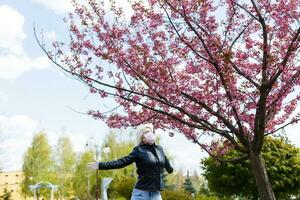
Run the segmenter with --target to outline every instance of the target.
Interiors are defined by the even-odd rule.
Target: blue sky
[[[69,135],[76,151],[82,151],[88,138],[93,137],[101,142],[110,129],[102,122],[77,112],[85,112],[90,108],[101,108],[109,106],[109,102],[104,102],[89,93],[88,89],[80,83],[66,76],[49,62],[37,45],[33,33],[33,23],[38,28],[43,28],[47,40],[63,39],[66,33],[66,26],[62,20],[71,7],[66,0],[2,0],[0,4],[0,115],[0,123],[1,137],[7,139],[1,145],[0,149],[1,161],[4,161],[4,171],[21,170],[23,154],[30,144],[33,134],[43,129],[48,135],[51,144],[54,145],[61,134]],[[171,138],[161,132],[162,144],[174,158],[174,163],[177,169],[190,170],[199,170],[199,161],[205,154],[195,145],[186,140],[183,136],[177,135]],[[287,129],[286,133],[291,141],[299,147],[300,143],[299,125]],[[124,130],[125,137],[129,130]]]

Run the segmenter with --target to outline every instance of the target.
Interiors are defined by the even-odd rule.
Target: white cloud
[[[286,134],[288,138],[296,147],[300,148],[300,123],[293,125],[286,128],[285,131]]]
[[[57,40],[57,36],[55,31],[49,31],[51,32],[46,32],[45,34],[45,38],[50,40],[51,41],[56,41]]]
[[[72,7],[71,0],[32,0],[32,2],[37,3],[42,5],[48,9],[53,11],[58,14],[63,14],[72,11]]]
[[[300,148],[300,122],[296,123],[298,124],[289,125],[289,126],[285,128],[285,131],[286,135],[291,142],[295,145]],[[298,106],[295,111],[295,113],[296,113],[300,114],[300,106],[298,103]],[[299,94],[300,91],[298,87],[295,94]]]
[[[285,133],[288,138],[291,142],[291,143],[295,145],[295,146],[300,148],[300,122],[297,123],[292,125],[287,126],[284,130]],[[300,114],[300,106],[299,103],[295,111],[295,115],[293,115],[291,116],[296,116],[296,114]],[[292,95],[296,96],[300,92],[299,88],[296,88],[295,92]]]
[[[45,69],[51,64],[46,57],[42,56],[34,58],[29,57],[26,53],[23,47],[22,42],[27,37],[23,29],[25,19],[23,15],[22,15],[16,10],[6,5],[0,5],[0,27],[6,27],[0,29],[0,79],[8,79],[12,80],[17,78],[25,72],[36,69]],[[49,37],[54,35],[50,31]]]
[[[8,102],[8,96],[6,95],[7,94],[1,91],[0,92],[0,101],[1,103]]]
[[[2,51],[2,48],[7,49],[10,53],[20,54],[24,51],[21,44],[24,39],[25,39],[26,35],[24,31],[23,32],[23,27],[25,20],[23,15],[22,15],[12,8],[6,5],[2,5],[1,7],[0,5],[0,26],[2,27],[0,30],[0,47]]]
[[[45,130],[47,131],[45,131],[48,137],[50,145],[54,148],[57,144],[58,139],[62,136],[70,138],[71,144],[72,142],[72,147],[75,152],[80,152],[84,151],[84,149],[87,138],[86,138],[87,136],[83,134],[71,132],[67,130],[57,131]]]
[[[32,135],[37,131],[39,122],[27,116],[23,115],[15,115],[13,116],[0,116],[0,131],[1,137],[5,141],[0,145],[1,147],[2,159],[2,163],[5,163],[3,167],[5,171],[6,169],[15,170],[20,170],[21,166],[23,155],[26,149],[31,143]]]
[[[48,67],[50,63],[49,59],[45,57],[41,56],[36,58],[29,58],[28,56],[24,55],[19,56],[12,54],[8,54],[6,55],[0,56],[0,79],[8,79],[12,80],[17,78],[23,74],[25,72],[36,69],[44,69]]]
[[[41,127],[41,122],[30,117],[25,115],[20,115],[8,116],[0,115],[0,161],[1,167],[4,171],[8,171],[21,170],[23,162],[23,157],[26,151],[31,144],[34,135],[42,130],[46,133],[49,143],[54,149],[57,144],[58,138],[63,135],[69,137],[73,146],[73,150],[76,152],[84,151],[86,140],[90,136],[85,134],[73,132],[66,130],[43,130]]]
[[[207,154],[202,151],[199,146],[189,141],[182,135],[178,133],[173,137],[169,137],[166,133],[160,133],[161,137],[161,142],[163,147],[167,153],[171,155],[173,160],[171,162],[177,170],[181,169],[185,174],[188,169],[190,172],[196,170],[199,174],[201,171],[200,165],[200,161],[203,157],[207,157]]]
[[[65,14],[74,10],[72,5],[71,0],[50,0],[52,1],[46,0],[30,0],[33,2],[41,5],[48,9],[53,11],[57,14]],[[133,11],[130,4],[129,4],[127,0],[116,0],[116,5],[121,7],[123,8],[126,19],[129,19],[130,17],[133,13]],[[110,6],[110,2],[107,0],[105,0],[105,10],[108,11]],[[87,1],[83,0],[77,0],[80,4],[87,5]]]
[[[10,117],[6,116],[0,116],[0,127],[5,130],[6,130],[9,128],[17,127],[21,127],[21,131],[24,131],[24,133],[28,133],[28,132],[33,130],[38,127],[38,122],[25,115],[15,115]],[[19,129],[20,131],[20,128]]]
[[[126,20],[128,20],[128,22],[133,14],[133,10],[131,6],[127,1],[121,0],[116,0],[116,4],[117,6],[122,8],[123,9]],[[108,4],[106,9],[108,10],[109,9]]]

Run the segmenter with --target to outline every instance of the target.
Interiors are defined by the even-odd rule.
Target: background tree
[[[197,194],[200,194],[209,196],[210,194],[207,187],[207,183],[206,179],[201,175],[201,177],[195,169],[192,174],[190,172],[189,177],[190,178],[192,183],[193,183],[193,187],[194,187]]]
[[[183,186],[184,190],[189,193],[192,194],[193,192],[194,196],[196,191],[195,189],[189,175],[189,172],[187,172],[187,175],[184,181]]]
[[[277,199],[291,199],[291,195],[299,194],[300,182],[300,172],[299,149],[288,143],[283,139],[272,138],[268,137],[263,148],[263,155],[273,188]],[[218,196],[227,198],[232,197],[245,197],[248,199],[257,199],[258,195],[257,189],[255,186],[255,181],[251,173],[251,169],[249,160],[246,160],[239,163],[219,163],[210,157],[202,161],[204,171],[204,175],[208,181],[208,185],[211,191],[216,193]],[[229,158],[236,157],[239,152],[235,150],[231,150],[225,154],[224,157]]]
[[[95,195],[95,191],[96,181],[94,172],[90,171],[86,168],[87,163],[92,162],[95,158],[95,154],[96,150],[94,145],[87,145],[87,151],[80,155],[80,159],[76,165],[75,177],[73,178],[75,195],[81,199],[89,199]],[[104,177],[112,177],[113,180],[108,191],[108,195],[112,198],[123,198],[127,199],[128,195],[131,196],[132,189],[135,181],[135,165],[130,165],[125,168],[117,170],[103,170],[99,171],[98,176],[99,180]],[[100,148],[99,152],[99,157],[101,161],[109,161],[114,160],[127,155],[133,150],[134,144],[131,137],[122,138],[121,134],[117,134],[113,131],[106,136]],[[104,151],[109,148],[109,153]],[[87,192],[87,188],[89,188],[89,192]],[[123,183],[126,182],[126,184]]]
[[[162,178],[163,182],[164,189],[173,189],[175,186],[171,184],[169,184],[167,177],[168,175],[166,171],[164,170],[162,175],[163,179]]]
[[[193,197],[192,197],[191,193],[186,192],[181,190],[165,190],[161,192],[162,198],[165,200],[218,200],[218,198],[214,196],[209,196],[201,195],[197,195]]]
[[[101,160],[104,161],[110,161],[118,159],[129,154],[133,149],[135,145],[135,139],[132,134],[126,135],[126,138],[122,137],[122,135],[117,133],[116,131],[111,131],[106,137],[101,148]],[[134,176],[135,174],[135,165],[133,164],[131,165],[126,167],[118,170],[109,170],[101,171],[99,172],[103,175],[111,176],[118,175]],[[105,153],[105,148],[109,148],[109,152]]]
[[[59,186],[60,199],[65,199],[63,198],[71,197],[73,194],[73,188],[72,183],[73,185],[72,179],[74,175],[75,170],[76,156],[75,152],[73,151],[72,144],[69,137],[63,136],[62,136],[58,139],[58,143],[56,149],[54,153],[55,165],[55,171],[57,175],[57,183]]]
[[[136,169],[134,164],[121,169],[115,170],[110,170],[100,171],[100,176],[105,177],[112,177],[113,179],[108,190],[108,194],[110,198],[119,198],[121,197],[126,199],[130,199],[133,187],[136,181]],[[127,155],[132,151],[135,145],[135,139],[131,133],[124,138],[121,134],[119,134],[115,131],[111,131],[107,136],[104,141],[102,148],[102,152],[104,152],[104,148],[108,148],[110,149],[109,153],[102,153],[102,161],[112,161]]]
[[[0,196],[0,199],[3,200],[12,200],[11,193],[11,192],[6,189],[8,188],[5,188],[3,192],[3,195]]]
[[[86,151],[81,154],[80,155],[78,161],[77,160],[74,176],[72,182],[73,182],[73,186],[74,196],[78,197],[79,199],[86,200],[90,200],[91,198],[91,194],[92,186],[95,185],[95,174],[89,170],[87,168],[87,164],[93,160],[95,156],[94,152],[89,150],[90,151]]]
[[[190,200],[192,199],[191,194],[188,193],[184,191],[169,190],[165,190],[161,192],[161,195],[164,200]]]
[[[2,171],[3,167],[4,157],[3,159],[4,153],[4,151],[3,144],[5,140],[5,136],[2,130],[0,130],[0,172]]]
[[[40,132],[35,134],[32,141],[31,146],[27,150],[24,157],[23,166],[24,179],[22,183],[22,193],[27,196],[27,195],[32,196],[33,194],[32,192],[28,193],[29,186],[37,183],[41,181],[51,182],[55,181],[54,161],[51,158],[51,147],[48,142],[47,136],[44,132]],[[42,189],[40,195],[45,196],[50,196],[48,191]]]
[[[177,170],[167,176],[167,181],[170,183],[172,183],[172,188],[175,190],[183,190],[183,186],[184,178],[185,178],[182,170],[181,169],[179,170],[177,172]]]
[[[112,181],[108,190],[109,197],[113,199],[122,197],[122,198],[126,199],[130,199],[131,197],[132,191],[136,182],[136,177],[130,176],[121,175],[118,175],[114,176]]]
[[[217,159],[221,152],[213,152],[214,144],[201,144],[201,135],[217,135],[221,138],[217,142],[226,142],[226,148],[234,148],[242,152],[242,158],[246,157],[250,160],[252,170],[261,199],[275,199],[261,153],[265,137],[292,123],[298,122],[299,116],[294,113],[300,98],[299,93],[293,93],[300,82],[299,53],[300,32],[299,19],[300,11],[299,6],[300,0],[286,1],[228,0],[190,1],[164,0],[131,1],[133,13],[130,19],[124,17],[124,11],[111,0],[110,11],[105,10],[104,1],[92,0],[83,5],[73,0],[75,11],[66,20],[69,26],[70,39],[67,43],[53,42],[54,52],[48,51],[45,45],[39,41],[41,47],[52,61],[63,70],[89,86],[91,92],[103,98],[114,97],[117,106],[109,112],[103,109],[88,111],[94,118],[106,121],[109,126],[116,128],[132,126],[150,122],[154,124],[155,128],[167,129],[180,132],[193,142],[199,145]]]

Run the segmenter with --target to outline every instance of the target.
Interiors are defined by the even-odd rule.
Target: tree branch
[[[258,83],[253,80],[250,76],[248,76],[237,67],[233,62],[233,61],[230,60],[229,62],[232,66],[234,70],[235,70],[237,74],[241,75],[243,77],[251,83],[258,89],[260,88],[258,87],[260,87]]]
[[[293,51],[298,50],[296,49],[300,47],[294,48],[294,43],[298,40],[300,33],[300,27],[299,27],[291,41],[291,42],[288,48],[284,58],[281,63],[281,67],[279,67],[278,71],[274,75],[270,77],[270,79],[268,83],[268,87],[270,91],[273,86],[273,85],[277,80],[282,73],[283,71],[283,67],[285,67],[287,63],[289,58],[291,55]]]
[[[275,133],[280,130],[285,128],[286,127],[290,125],[298,122],[299,120],[300,122],[300,118],[296,119],[295,119],[284,125],[271,132],[265,134],[264,136],[267,136]]]
[[[244,33],[246,30],[250,25],[253,21],[253,19],[250,20],[250,21],[243,29],[233,41],[230,46],[229,49],[232,49],[234,45],[238,40]]]
[[[180,34],[173,22],[170,16],[165,7],[161,5],[161,6],[165,12],[169,21],[173,28],[176,34],[184,44],[192,50],[192,52],[193,52],[199,57],[207,62],[212,64],[212,60],[211,62],[208,58],[206,58],[198,53],[191,44],[186,41],[185,40]]]
[[[182,95],[189,99],[190,100],[199,104],[200,105],[211,114],[219,119],[223,121],[223,122],[229,130],[233,133],[234,133],[244,146],[248,146],[248,142],[247,141],[242,134],[242,132],[240,132],[237,130],[235,128],[225,117],[221,115],[221,113],[215,111],[208,106],[204,103],[193,97],[186,93],[182,92]]]
[[[221,163],[238,163],[242,161],[247,159],[248,157],[248,155],[247,154],[240,157],[229,159],[224,159],[219,156],[217,156],[208,151],[205,146],[196,140],[193,141],[193,142],[199,145],[204,151],[208,153],[210,157],[211,157],[217,161]],[[246,153],[248,151],[244,150],[240,152]],[[240,150],[239,147],[238,150]]]
[[[235,4],[243,10],[248,14],[254,19],[258,21],[260,20],[249,11],[244,7],[236,2],[233,3]]]

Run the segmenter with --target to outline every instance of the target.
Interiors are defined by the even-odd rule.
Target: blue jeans
[[[162,200],[162,198],[159,191],[154,192],[148,191],[137,189],[133,189],[131,200]]]

